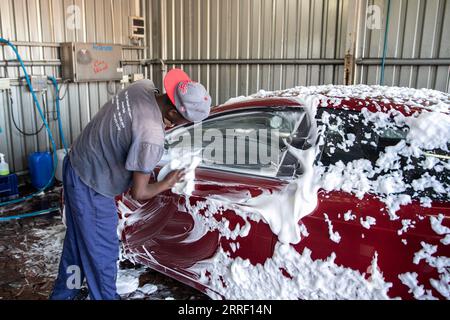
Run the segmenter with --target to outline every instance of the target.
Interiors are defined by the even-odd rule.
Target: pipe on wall
[[[388,2],[387,7],[386,22],[384,36],[383,53],[382,57],[381,70],[380,81],[380,85],[384,85],[385,73],[386,59],[387,55],[388,43],[388,37],[390,25],[391,7],[391,0],[387,0]]]
[[[421,58],[423,59],[401,59],[384,59],[384,65],[395,66],[450,66],[450,59],[445,58],[443,59]],[[361,59],[357,59],[356,62],[357,65],[376,66],[382,65],[383,61],[381,60],[383,59],[371,58]]]
[[[36,42],[16,41],[11,41],[11,43],[17,47],[34,47],[55,48],[59,48],[61,47],[61,43],[40,42]],[[124,45],[123,44],[122,49],[129,50],[147,50],[147,46],[138,46],[128,45]],[[109,43],[104,43],[107,44]]]
[[[185,60],[164,60],[164,64],[169,65],[344,65],[344,59],[187,59]],[[147,65],[161,64],[161,60],[148,60]]]

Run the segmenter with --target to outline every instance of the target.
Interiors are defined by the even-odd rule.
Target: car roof
[[[365,108],[372,112],[388,112],[391,110],[396,110],[405,115],[410,115],[416,112],[421,112],[425,109],[416,107],[411,107],[391,102],[388,103],[377,99],[370,99],[372,98],[362,99],[350,98],[337,101],[335,99],[327,97],[327,99],[320,99],[319,108],[324,108],[340,110],[346,110],[360,112]],[[273,108],[282,106],[291,107],[304,107],[301,101],[297,100],[294,98],[254,98],[243,101],[221,105],[212,108],[211,115],[215,115],[241,110],[260,108]]]
[[[450,95],[445,93],[424,89],[420,90],[407,88],[370,86],[361,85],[357,86],[335,86],[301,87],[271,92],[265,92],[251,96],[232,99],[230,102],[217,106],[213,108],[211,114],[216,115],[222,113],[245,109],[253,109],[257,107],[277,107],[282,106],[303,107],[301,96],[302,98],[313,96],[319,98],[319,107],[323,108],[340,109],[360,112],[364,109],[373,112],[383,112],[387,113],[391,110],[396,110],[407,116],[419,112],[426,110],[450,113]]]

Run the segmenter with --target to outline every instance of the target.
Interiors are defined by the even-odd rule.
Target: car
[[[125,258],[137,264],[142,264],[191,286],[217,299],[450,299],[450,186],[449,117],[450,95],[434,91],[370,86],[322,86],[318,87],[302,87],[274,92],[261,92],[249,98],[239,98],[213,108],[210,117],[201,124],[187,124],[168,130],[166,136],[166,153],[151,183],[172,169],[188,168],[191,183],[159,195],[147,202],[137,202],[127,192],[116,199],[120,220],[119,233]],[[201,159],[192,166],[193,158]]]

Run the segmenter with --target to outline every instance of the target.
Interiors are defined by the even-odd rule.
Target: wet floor
[[[0,222],[0,299],[27,300],[43,300],[48,299],[56,276],[65,233],[65,229],[58,212],[44,216],[4,222]],[[135,282],[135,288],[131,287],[132,292],[124,293],[121,298],[128,299],[160,300],[164,299],[191,300],[207,299],[209,298],[192,288],[143,266],[135,266],[127,261],[120,263],[119,282],[130,284]],[[0,209],[0,217],[10,216],[22,213],[28,213],[59,206],[60,187],[53,191],[27,204]],[[82,292],[87,294],[86,288]]]

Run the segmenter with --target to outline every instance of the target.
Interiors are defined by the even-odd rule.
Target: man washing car
[[[119,242],[117,234],[118,217],[114,197],[124,192],[131,187],[131,195],[137,200],[144,201],[170,189],[183,179],[183,172],[175,171],[168,175],[163,181],[149,184],[152,171],[161,159],[164,151],[165,127],[172,127],[187,121],[200,122],[209,116],[211,105],[211,98],[203,86],[190,80],[189,76],[179,69],[172,69],[164,79],[165,95],[158,95],[151,81],[145,80],[137,82],[118,94],[99,111],[74,143],[71,151],[64,161],[64,190],[67,230],[58,275],[51,298],[57,300],[73,299],[78,295],[81,284],[86,277],[90,299],[117,299],[116,286],[117,264],[119,253]]]

